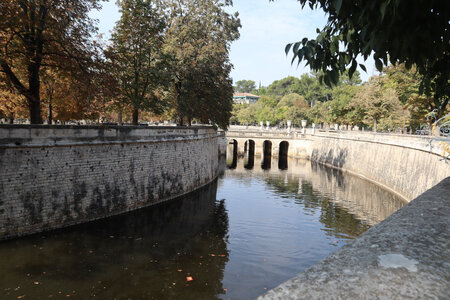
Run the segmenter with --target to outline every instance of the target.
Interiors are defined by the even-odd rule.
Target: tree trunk
[[[378,120],[374,119],[374,125],[373,130],[376,134],[377,130],[377,121]]]
[[[176,95],[177,103],[177,108],[178,126],[183,126],[183,115],[181,107],[182,106],[181,97],[181,84],[182,83],[178,82],[176,83],[175,84]]]
[[[132,117],[132,121],[133,125],[138,125],[138,116],[139,112],[137,108],[135,106],[133,109]]]
[[[30,123],[33,124],[41,124],[43,123],[41,114],[41,110],[39,98],[37,101],[34,97],[32,99],[28,98],[28,105],[30,116]]]
[[[53,120],[52,107],[52,100],[50,96],[50,98],[48,108],[48,124],[51,125],[52,125]]]
[[[119,110],[118,115],[118,125],[123,125],[122,116],[122,112],[123,111]]]
[[[183,118],[180,114],[178,117],[178,126],[183,126],[184,125],[183,120]]]

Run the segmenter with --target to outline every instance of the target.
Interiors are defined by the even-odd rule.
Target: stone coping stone
[[[265,299],[450,299],[450,176],[421,195],[377,225],[310,268],[259,297],[260,300]]]
[[[127,142],[158,142],[170,140],[176,140],[195,139],[213,137],[217,136],[217,130],[211,126],[193,126],[189,127],[163,126],[118,126],[114,125],[110,126],[72,125],[0,125],[0,147],[29,147],[46,146],[62,146],[84,144],[88,143],[93,144],[118,143]]]

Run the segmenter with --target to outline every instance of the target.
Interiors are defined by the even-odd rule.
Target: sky
[[[267,0],[233,0],[233,7],[229,8],[229,12],[238,11],[242,26],[240,33],[240,38],[231,45],[230,59],[235,68],[230,72],[234,82],[241,80],[254,80],[257,85],[267,86],[274,81],[290,76],[300,77],[304,73],[308,73],[310,68],[304,67],[304,62],[297,67],[297,62],[291,65],[292,55],[286,56],[284,51],[286,44],[299,41],[304,37],[311,38],[316,38],[316,28],[322,28],[326,23],[327,18],[321,10],[311,10],[306,7],[302,9],[300,4],[295,0],[276,0],[272,3]],[[100,33],[104,33],[107,39],[115,23],[121,17],[114,0],[103,3],[102,11],[92,11],[91,16],[99,21],[98,25]],[[362,80],[366,81],[375,71],[373,60],[370,58],[365,64],[367,68],[367,73],[359,69]]]

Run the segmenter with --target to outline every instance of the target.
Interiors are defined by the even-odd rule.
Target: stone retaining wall
[[[4,239],[88,221],[121,213],[160,202],[189,192],[213,180],[218,175],[218,139],[216,131],[210,127],[194,127],[188,128],[172,127],[66,126],[2,125],[0,131],[0,239]]]
[[[255,144],[255,155],[263,155],[263,142],[267,140],[272,142],[272,155],[277,156],[280,143],[286,140],[289,144],[288,155],[292,157],[304,158],[347,171],[372,181],[404,198],[406,201],[410,201],[435,185],[442,180],[450,175],[450,159],[446,154],[444,145],[450,146],[450,139],[446,138],[380,134],[353,132],[324,132],[318,131],[314,134],[308,134],[304,135],[296,133],[287,134],[286,132],[258,132],[228,131],[226,136],[229,141],[236,140],[238,144],[238,154],[244,154],[244,145],[247,140],[253,140]]]
[[[410,201],[435,185],[450,175],[450,160],[443,157],[439,148],[438,140],[427,140],[408,137],[394,137],[388,138],[382,135],[378,138],[374,135],[350,136],[341,135],[335,136],[316,135],[307,137],[312,140],[307,150],[310,154],[310,159],[315,161],[347,171],[373,181]]]

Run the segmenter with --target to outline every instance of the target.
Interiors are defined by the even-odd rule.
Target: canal
[[[223,161],[223,173],[216,181],[186,196],[155,206],[87,224],[13,240],[0,242],[0,299],[89,298],[116,299],[252,299],[309,267],[384,219],[403,205],[402,199],[363,179],[304,160],[271,158],[263,160],[234,158],[226,169]]]

